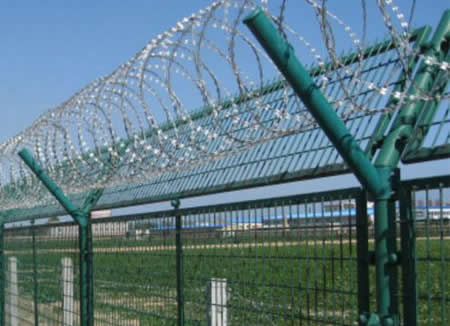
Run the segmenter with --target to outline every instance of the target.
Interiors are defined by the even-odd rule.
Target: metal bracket
[[[372,314],[366,313],[368,314],[362,314],[359,316],[359,320],[361,324],[369,326],[380,326],[380,320],[377,314],[373,313]]]
[[[389,315],[382,318],[380,318],[378,314],[374,313],[367,313],[359,315],[359,320],[360,324],[370,326],[397,326],[399,325],[399,321],[398,316],[393,316]]]
[[[388,264],[395,265],[400,265],[401,263],[401,259],[402,255],[401,252],[398,251],[390,254],[389,255],[388,260]],[[375,251],[369,251],[368,256],[369,254],[368,260],[368,264],[370,265],[374,265],[376,264],[376,260]]]
[[[178,199],[174,199],[172,200],[171,201],[171,205],[175,210],[178,209],[179,209],[180,205],[180,200]]]
[[[390,181],[392,192],[392,199],[399,199],[399,189],[401,185],[401,179],[400,170],[399,168],[395,168],[391,170]]]

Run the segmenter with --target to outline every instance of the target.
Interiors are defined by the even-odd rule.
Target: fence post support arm
[[[314,82],[310,75],[296,57],[292,48],[283,38],[261,9],[257,9],[245,19],[244,22],[259,41],[274,63],[287,80],[296,93],[300,98],[348,165],[354,173],[361,184],[375,197],[389,198],[391,191],[389,182],[380,177],[380,175],[365,153],[362,150],[328,101]]]
[[[33,157],[31,153],[25,148],[18,153],[21,158],[48,190],[56,199],[62,206],[67,212],[70,215],[74,218],[78,225],[80,225],[84,222],[80,216],[79,209],[67,198],[62,190],[47,174]]]
[[[65,195],[61,188],[51,179],[34,158],[28,150],[24,148],[18,154],[26,164],[43,183],[49,191],[72,217],[79,226],[79,250],[80,264],[79,268],[80,272],[80,324],[84,326],[92,326],[94,323],[93,298],[93,270],[92,247],[92,232],[90,220],[90,215],[91,211],[98,201],[103,193],[102,189],[89,192],[86,199],[81,208],[77,208]]]
[[[375,219],[377,294],[377,313],[370,315],[366,323],[373,325],[394,326],[396,321],[395,317],[391,316],[392,304],[389,275],[385,275],[388,256],[385,234],[381,234],[388,224],[389,207],[388,203],[392,193],[391,180],[391,169],[377,169],[359,146],[343,122],[338,116],[331,105],[314,82],[310,75],[296,57],[292,48],[261,9],[257,9],[244,20],[245,23],[261,44],[272,60],[308,109],[362,185],[371,195],[375,200]]]

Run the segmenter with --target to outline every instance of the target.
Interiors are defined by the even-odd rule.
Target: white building
[[[102,222],[98,221],[99,219],[108,218],[112,216],[112,210],[100,210],[98,211],[94,211],[91,213],[92,225],[92,235],[95,237],[104,237],[126,235],[128,231],[128,223],[124,221],[114,221]],[[54,238],[76,238],[78,235],[78,225],[57,225],[57,226],[50,227],[49,237]]]

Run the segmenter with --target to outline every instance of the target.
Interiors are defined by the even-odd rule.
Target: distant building
[[[282,227],[288,226],[293,227],[311,226],[318,227],[341,227],[356,226],[356,204],[353,202],[345,202],[347,203],[332,204],[328,204],[318,207],[311,206],[306,210],[302,212],[293,212],[286,214],[265,218],[263,222],[264,225],[272,225]],[[373,223],[374,219],[374,212],[373,203],[369,202],[367,204],[367,214],[369,223]]]
[[[437,205],[439,206],[416,206],[415,213],[416,222],[417,221],[437,221],[441,220],[448,221],[450,220],[450,205],[445,206],[441,206]]]
[[[100,210],[91,212],[92,226],[92,236],[102,237],[126,235],[128,231],[128,223],[124,222],[117,221],[100,222],[99,219],[111,217],[113,212],[110,210]],[[57,224],[59,225],[51,226],[50,229],[49,236],[53,238],[76,238],[78,235],[78,225],[65,225]]]

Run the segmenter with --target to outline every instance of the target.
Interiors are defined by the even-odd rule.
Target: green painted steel
[[[362,191],[356,199],[356,215],[357,217],[356,222],[357,244],[357,255],[358,261],[357,265],[358,273],[358,303],[359,325],[361,326],[365,325],[364,320],[368,318],[370,311],[370,304],[369,297],[370,299],[369,264],[369,251],[368,246],[369,236],[368,231],[369,225],[368,221],[367,204],[368,199],[366,192]]]
[[[305,104],[349,166],[360,182],[375,199],[375,256],[377,301],[376,318],[362,316],[362,322],[383,325],[399,325],[398,304],[396,299],[397,285],[397,260],[395,221],[395,205],[392,196],[395,185],[392,180],[393,169],[397,166],[406,145],[413,135],[414,128],[424,105],[422,101],[404,106],[396,117],[387,136],[383,139],[383,143],[374,165],[357,144],[343,122],[339,119],[334,110],[308,73],[297,59],[291,47],[261,9],[257,9],[244,20],[244,21],[292,87]],[[414,77],[413,84],[409,92],[410,96],[429,92],[440,68],[423,63]],[[430,49],[425,54],[433,58],[446,56],[441,45],[446,39],[450,26],[450,13],[448,10],[443,16],[430,44]]]
[[[121,186],[106,189],[96,208],[113,208],[188,197],[286,182],[345,173],[349,172],[347,167],[324,133],[318,128],[313,126],[297,133],[288,135],[239,153],[232,157],[216,161],[205,166],[193,167],[190,171],[166,173],[144,184]],[[389,74],[399,71],[398,58],[395,48],[395,42],[387,40],[366,48],[363,54],[351,53],[340,60],[345,65],[353,65],[362,55],[364,59],[360,77],[375,84],[383,82]],[[292,114],[305,114],[305,108],[297,101],[291,89],[284,83],[277,80],[269,82],[261,88],[251,93],[256,95],[239,97],[227,102],[237,102],[240,106],[239,111],[244,117],[250,110],[261,113],[261,118],[269,127],[276,118],[273,111],[260,112],[255,104],[258,100],[274,107],[284,104],[284,93],[289,92],[289,109]],[[388,114],[380,113],[375,114],[357,113],[347,118],[346,125],[362,148],[370,157],[377,147],[379,139],[377,136],[385,126],[379,122],[385,120]],[[329,64],[324,67],[308,67],[310,75],[318,80],[325,71],[328,75],[329,82],[325,92],[328,97],[332,99],[342,96],[342,91],[339,86],[339,79],[336,68]],[[49,205],[10,212],[11,218],[17,220],[21,218],[57,216],[63,214],[64,210],[57,205]],[[386,106],[386,100],[372,90],[355,88],[351,90],[353,97],[359,101],[365,101],[376,110]],[[204,108],[192,114],[192,119],[197,119],[197,123],[208,125],[212,124],[210,108]],[[409,40],[412,46],[418,46],[426,36],[428,27],[418,29],[412,33]],[[87,194],[65,194],[78,208]],[[400,76],[397,81],[393,81],[393,87],[401,87],[406,79]],[[187,136],[188,130],[180,124],[178,132]],[[249,128],[241,130],[249,136],[253,131]],[[221,120],[226,125],[228,119],[232,119],[232,115]],[[71,173],[66,168],[62,167],[61,173]],[[217,139],[217,146],[221,145]]]
[[[182,272],[184,299],[185,325],[208,325],[210,300],[207,296],[208,284],[213,280],[226,280],[228,325],[308,325],[321,326],[330,325],[353,326],[357,320],[378,320],[376,315],[362,315],[375,301],[374,269],[366,269],[369,260],[368,250],[374,249],[374,241],[366,236],[374,233],[374,226],[367,217],[373,215],[373,211],[360,187],[342,190],[197,207],[171,209],[155,212],[96,219],[92,220],[94,302],[95,308],[94,324],[115,326],[132,325],[178,325],[177,313],[179,308],[177,274]],[[418,217],[416,224],[417,293],[418,309],[416,313],[419,325],[445,326],[449,323],[448,306],[450,295],[447,271],[450,266],[450,223],[446,223],[444,213],[445,201],[450,196],[450,176],[402,182],[400,188],[412,193],[410,210],[417,214],[423,210],[425,219]],[[39,259],[37,268],[39,285],[40,321],[42,325],[61,325],[63,311],[51,307],[62,306],[58,264],[63,257],[72,257],[75,269],[78,264],[78,226],[72,221],[49,224],[18,226],[9,225],[5,230],[5,251],[8,257],[17,257],[19,269],[20,312],[25,313],[33,294],[31,235],[35,234],[36,246]],[[405,289],[397,294],[402,307],[408,311],[409,293]],[[183,270],[177,267],[177,241],[181,241],[183,249]],[[440,201],[437,217],[433,206],[424,207],[420,200]],[[74,287],[79,281],[77,275],[73,281]],[[177,215],[182,224],[177,229]],[[74,295],[76,304],[79,297],[77,291]],[[405,315],[403,325],[410,320]],[[396,223],[401,227],[403,222],[399,219]],[[75,306],[74,315],[79,313]]]
[[[253,13],[248,16],[244,21],[273,61],[280,71],[285,77],[319,124],[362,185],[374,196],[378,198],[389,198],[391,190],[388,182],[380,176],[377,170],[371,162],[366,154],[361,149],[347,128],[306,70],[296,57],[291,46],[285,41],[280,33],[264,13],[262,9],[256,9]]]
[[[46,187],[49,191],[58,201],[70,216],[71,215],[78,224],[81,225],[85,224],[85,220],[79,216],[79,212],[77,208],[73,204],[65,195],[61,189],[51,180],[45,172],[34,159],[31,154],[27,149],[22,149],[19,153],[19,155],[26,164],[37,176]]]
[[[376,283],[377,305],[376,314],[381,321],[386,318],[390,318],[392,308],[390,283],[392,282],[392,276],[391,272],[392,268],[389,263],[389,258],[388,241],[386,231],[388,228],[388,199],[384,200],[378,200],[375,204],[375,240],[376,244],[375,252],[376,274]]]
[[[19,153],[19,155],[27,165],[37,176],[49,191],[65,209],[78,225],[79,251],[79,262],[80,282],[79,286],[80,292],[80,321],[81,325],[94,326],[94,308],[93,264],[92,237],[90,213],[92,209],[100,198],[104,190],[94,190],[90,192],[81,208],[77,208],[65,195],[61,189],[51,180],[45,172],[34,159],[27,149],[22,149]]]
[[[92,240],[90,219],[86,217],[87,225],[79,225],[80,259],[80,319],[82,325],[90,326],[94,325],[94,321],[93,286],[93,259]]]
[[[228,325],[326,325],[330,323],[350,326],[357,317],[356,307],[358,298],[357,281],[357,261],[354,204],[360,189],[354,188],[340,191],[225,204],[155,212],[147,214],[93,220],[94,273],[96,314],[95,323],[115,326],[131,324],[150,325],[177,325],[177,283],[176,216],[181,216],[181,239],[183,246],[183,261],[185,325],[207,325],[209,306],[207,288],[212,279],[227,279]],[[64,255],[59,251],[71,250],[76,234],[71,235],[67,229],[76,227],[73,222],[34,226],[42,241],[40,248],[41,261],[52,259],[57,260]],[[32,226],[8,229],[10,239],[17,233],[17,242],[9,244],[8,251],[22,261],[29,258],[17,247],[21,232]],[[43,315],[46,307],[59,303],[57,289],[52,289],[48,295],[53,300],[42,304]],[[58,311],[50,311],[50,316],[56,320]],[[39,271],[48,277],[50,273],[42,267]],[[59,229],[65,229],[60,235],[50,236]],[[229,227],[213,227],[215,222]],[[297,217],[308,214],[304,222]]]
[[[390,286],[393,281],[392,267],[389,265],[388,258],[393,253],[389,252],[389,240],[387,234],[388,228],[389,198],[393,189],[389,181],[390,171],[385,169],[377,169],[358,145],[351,134],[302,65],[297,59],[291,47],[261,9],[257,9],[244,21],[248,26],[280,71],[286,78],[320,125],[363,186],[375,199],[375,241],[376,245],[375,256],[376,267],[377,313],[381,325],[398,325],[393,317],[392,296],[392,290]]]
[[[400,191],[400,215],[401,223],[400,227],[401,235],[401,250],[402,254],[401,259],[402,266],[403,288],[404,312],[403,310],[404,322],[406,325],[417,326],[417,308],[416,263],[416,243],[415,239],[416,235],[416,226],[413,206],[414,200],[412,197],[412,191],[401,186]]]
[[[416,320],[418,325],[446,325],[450,323],[450,309],[449,305],[450,293],[450,284],[448,276],[448,271],[450,267],[450,242],[448,238],[450,234],[449,230],[450,222],[448,211],[450,206],[448,201],[450,182],[450,175],[443,178],[426,179],[402,183],[402,188],[405,194],[410,194],[409,200],[405,200],[405,205],[412,203],[411,213],[404,218],[412,218],[408,226],[410,230],[409,237],[404,238],[406,248],[411,258],[408,262],[406,258],[404,264],[408,264],[407,268],[411,273],[404,285],[413,290],[408,293],[403,293],[404,298],[405,320],[411,320],[413,325]],[[413,306],[406,306],[406,303],[414,304],[415,300],[417,309]],[[421,207],[415,210],[414,207]]]
[[[323,73],[342,69],[329,64],[319,67],[303,67],[288,45],[260,10],[245,20],[289,82],[271,81],[258,90],[224,102],[224,107],[231,110],[234,104],[241,106],[238,114],[260,113],[264,124],[271,126],[276,119],[274,112],[262,112],[256,104],[260,101],[276,107],[288,92],[289,113],[299,115],[309,109],[321,128],[313,126],[189,171],[168,172],[147,183],[95,190],[80,194],[66,194],[51,180],[25,148],[19,154],[59,203],[0,213],[0,326],[9,325],[14,308],[25,325],[100,325],[212,325],[214,320],[227,320],[227,325],[356,325],[448,325],[450,294],[448,273],[450,260],[450,176],[402,181],[397,166],[401,159],[405,163],[448,157],[449,138],[445,134],[450,115],[448,72],[435,65],[426,65],[417,56],[408,61],[410,76],[399,70],[395,42],[387,40],[366,48],[363,53],[349,53],[340,59],[345,68],[362,59],[361,70],[364,79],[376,83],[385,79],[388,70],[401,72],[390,92],[409,90],[409,95],[422,94],[441,95],[441,100],[413,102],[394,112],[355,113],[342,123],[333,109],[333,100],[341,95],[338,73],[321,92],[315,84]],[[317,193],[180,209],[178,200],[195,196],[349,172],[348,166],[364,187]],[[450,11],[446,11],[429,43],[430,27],[418,28],[410,37],[411,46],[430,58],[449,59]],[[92,209],[123,207],[172,199],[171,210],[91,220]],[[10,258],[16,258],[19,296],[16,307],[12,307],[14,291],[8,264]],[[33,223],[37,219],[61,215],[68,212],[75,222]],[[202,124],[211,124],[211,108],[203,108],[190,117]],[[373,93],[371,106],[381,108],[396,104],[398,100],[392,95],[387,101]],[[176,121],[177,133],[187,138],[190,130],[184,121]],[[355,98],[363,100],[369,95],[355,87],[350,91]],[[56,167],[62,173],[70,173],[69,165]],[[298,93],[307,108],[295,100]],[[163,127],[171,135],[173,124]],[[243,129],[242,134],[249,135],[254,131]],[[149,133],[148,138],[156,142],[156,136]],[[219,136],[213,145],[221,145]],[[14,222],[25,221],[21,226]]]
[[[395,205],[392,201],[389,203],[384,201],[380,203],[376,202],[375,222],[376,228],[376,244],[377,302],[377,312],[385,324],[399,325],[398,316],[398,305],[395,299],[397,279],[397,264],[389,259],[398,254],[396,250],[395,211]],[[425,106],[423,100],[402,107],[392,124],[390,130],[384,139],[379,154],[376,158],[375,165],[378,169],[386,169],[388,173],[397,167],[405,148],[410,140],[415,138],[414,132],[419,116]],[[439,72],[439,67],[427,65],[423,62],[414,78],[412,85],[409,91],[409,95],[417,95],[430,92]],[[443,15],[430,43],[429,48],[424,54],[436,58],[447,54],[442,52],[441,44],[445,41],[450,30],[450,11],[446,11]]]
[[[388,135],[385,139],[375,164],[379,167],[387,167],[391,168],[396,167],[407,144],[410,139],[422,111],[425,106],[424,101],[418,101],[402,107],[400,112],[395,119]],[[443,15],[425,54],[433,58],[447,57],[448,46],[444,49],[442,45],[446,40],[450,38],[450,9],[443,14]],[[417,95],[430,92],[435,81],[438,77],[440,70],[439,66],[428,65],[423,62],[414,78],[413,84],[409,92],[410,95]],[[430,112],[429,117],[433,117],[434,113]]]
[[[402,158],[402,162],[407,163],[412,163],[449,158],[450,156],[450,138],[447,131],[450,125],[450,102],[447,95],[450,93],[450,83],[446,72],[442,70],[434,83],[439,87],[438,92],[446,94],[447,99],[439,101],[432,101],[427,104],[422,113],[418,122],[418,133],[416,138],[408,146],[405,154]],[[450,62],[450,55],[447,55],[446,62]]]
[[[184,286],[185,288],[184,279],[183,251],[182,236],[182,216],[176,213],[179,209],[180,205],[180,200],[174,200],[170,203],[174,209],[175,220],[175,228],[176,236],[175,234],[176,257],[176,268],[177,290],[177,325],[182,326],[185,324],[184,301]]]
[[[441,101],[436,100],[426,104],[420,102],[414,105],[405,110],[402,119],[406,121],[409,119],[409,123],[419,121],[419,132],[409,146],[406,154],[402,161],[408,163],[447,158],[450,156],[450,139],[446,130],[450,124],[450,103],[448,99]],[[425,55],[450,63],[450,10],[447,10],[443,15],[430,42],[425,47]],[[422,64],[421,71],[413,88],[414,93],[421,89],[430,89],[434,88],[436,94],[444,94],[448,95],[450,90],[450,85],[447,72],[443,69]],[[422,106],[425,106],[419,120],[417,112]]]
[[[374,145],[383,141],[386,132],[393,117],[394,113],[389,112],[384,114],[378,123],[378,125],[375,129],[375,131],[373,139]],[[429,26],[425,26],[415,31],[416,38],[413,47],[414,49],[419,50],[424,47],[427,42],[432,31],[432,28]],[[391,94],[393,94],[398,91],[403,92],[406,90],[408,79],[404,72],[402,72],[402,76],[400,76],[399,81],[392,90]],[[415,67],[418,63],[420,59],[417,57],[413,57],[408,60],[408,71],[413,71]],[[388,101],[387,106],[390,105],[396,106],[399,103],[399,99],[391,95]],[[375,146],[373,146],[373,150],[379,149]]]

